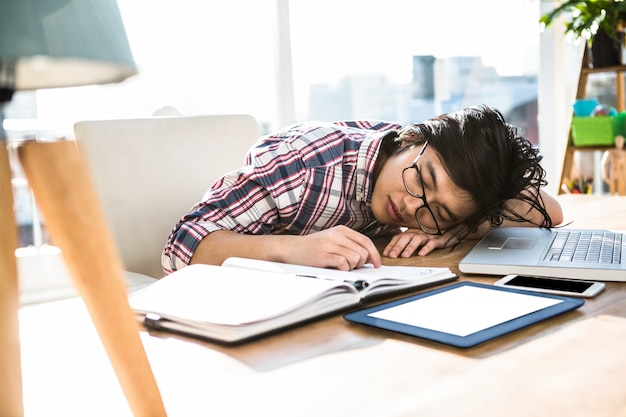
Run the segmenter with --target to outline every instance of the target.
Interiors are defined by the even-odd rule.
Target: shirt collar
[[[359,149],[357,161],[356,180],[356,201],[364,202],[369,205],[371,202],[371,196],[373,189],[373,174],[375,166],[379,153],[381,143],[387,136],[395,136],[398,134],[394,131],[388,131],[384,132],[376,132],[364,139]]]

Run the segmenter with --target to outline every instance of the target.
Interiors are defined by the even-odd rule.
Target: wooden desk
[[[626,416],[626,283],[608,283],[605,291],[578,310],[466,351],[448,348],[415,339],[349,324],[339,315],[236,347],[230,347],[167,335],[152,336],[142,331],[142,338],[169,416],[317,416],[524,416],[581,416],[606,417]],[[81,300],[71,299],[22,309],[20,313],[25,409],[27,416],[131,416],[130,411]],[[566,216],[578,227],[600,226],[626,230],[626,197],[564,196],[558,196],[565,206]],[[446,265],[458,272],[458,260],[473,246],[473,242],[465,242],[452,252],[446,250],[421,258],[385,261],[389,264]],[[461,279],[491,282],[496,278],[462,275]]]

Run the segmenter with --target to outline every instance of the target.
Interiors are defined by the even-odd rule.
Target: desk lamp
[[[0,21],[0,136],[0,408],[3,415],[19,416],[24,414],[18,323],[19,291],[15,253],[17,238],[6,134],[3,128],[2,106],[10,101],[14,91],[120,82],[137,73],[118,8],[115,0],[1,0]],[[19,159],[46,223],[52,241],[60,247],[74,284],[86,305],[134,416],[165,416],[165,410],[139,335],[139,329],[128,303],[122,271],[123,267],[109,230],[84,158],[75,142],[59,140],[54,142],[27,141],[18,147]]]

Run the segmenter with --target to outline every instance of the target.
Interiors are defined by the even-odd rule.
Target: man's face
[[[436,221],[437,225],[425,209],[420,209],[420,221],[423,227],[432,230],[436,230],[438,225],[443,232],[466,220],[475,210],[475,206],[469,194],[454,184],[444,168],[438,155],[433,148],[427,146],[416,164],[418,169],[412,168],[405,172],[406,179],[421,187],[423,182],[423,192]],[[416,218],[416,212],[423,204],[423,200],[409,194],[405,187],[402,176],[403,170],[411,165],[423,146],[419,145],[391,157],[386,161],[374,186],[372,198],[372,211],[377,220],[385,224],[418,229],[419,225]]]

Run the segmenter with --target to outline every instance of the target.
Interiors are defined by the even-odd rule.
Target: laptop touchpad
[[[533,238],[523,238],[509,237],[503,242],[501,241],[497,243],[495,242],[490,242],[489,249],[533,249],[539,239]]]

